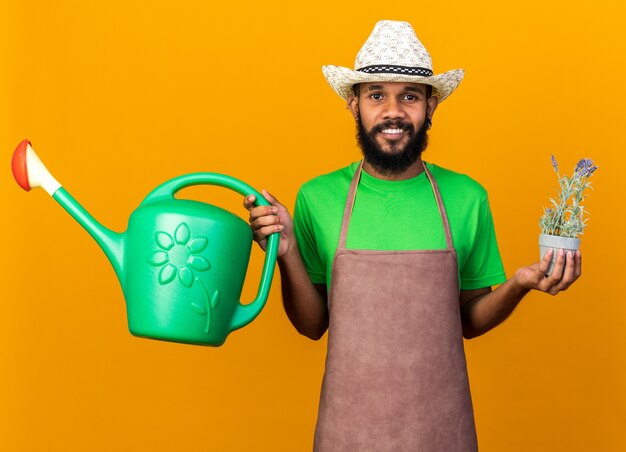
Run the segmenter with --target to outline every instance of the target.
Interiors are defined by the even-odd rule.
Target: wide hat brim
[[[354,84],[373,82],[399,82],[427,84],[433,87],[433,91],[432,95],[437,97],[440,103],[445,99],[455,90],[462,80],[464,76],[464,70],[460,69],[451,70],[441,74],[429,76],[407,75],[392,73],[368,73],[356,71],[344,67],[331,65],[327,65],[322,67],[323,74],[330,85],[337,94],[345,100],[353,94],[352,88]]]

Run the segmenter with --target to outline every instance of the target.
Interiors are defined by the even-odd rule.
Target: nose
[[[406,114],[401,103],[398,99],[393,98],[389,98],[385,104],[383,112],[383,119],[392,119],[405,118]]]

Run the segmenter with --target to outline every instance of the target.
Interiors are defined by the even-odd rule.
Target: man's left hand
[[[547,272],[554,250],[550,249],[541,261],[530,266],[518,269],[515,276],[517,283],[522,287],[526,289],[534,289],[554,295],[565,290],[579,278],[581,274],[582,264],[582,259],[580,251],[575,252],[560,250],[557,253],[556,261],[551,273],[548,277]]]

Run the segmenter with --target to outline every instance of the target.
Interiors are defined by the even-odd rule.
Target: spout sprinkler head
[[[49,172],[32,148],[30,141],[26,139],[19,143],[13,154],[12,161],[12,169],[15,180],[24,190],[29,191],[33,188],[40,187],[44,188],[52,196],[61,186]]]
[[[15,150],[12,159],[12,170],[14,178],[20,187],[27,191],[31,191],[31,187],[28,180],[27,165],[27,148],[31,146],[29,140],[26,139],[19,143],[19,144]]]

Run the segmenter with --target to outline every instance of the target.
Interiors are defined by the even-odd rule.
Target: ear
[[[432,96],[427,99],[427,103],[428,111],[427,109],[428,114],[428,118],[432,120],[432,118],[437,107],[439,102],[438,101],[438,97],[434,96]]]
[[[358,99],[357,97],[353,95],[349,95],[347,98],[347,108],[352,114],[355,120],[357,119],[359,112],[358,103]]]

